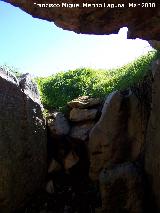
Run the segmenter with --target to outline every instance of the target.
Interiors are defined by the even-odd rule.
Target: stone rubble
[[[70,117],[69,119],[74,122],[78,122],[88,120],[94,120],[96,118],[97,112],[99,110],[95,109],[85,109],[73,108],[70,113]]]
[[[47,117],[47,124],[50,131],[53,136],[57,136],[66,135],[69,133],[70,128],[68,120],[67,120],[63,114],[64,113],[59,112],[55,112],[51,114],[49,114],[51,115]]]
[[[101,104],[101,99],[99,98],[92,98],[88,96],[82,96],[78,98],[71,101],[67,103],[70,108],[76,108],[83,109],[96,106],[100,104]]]

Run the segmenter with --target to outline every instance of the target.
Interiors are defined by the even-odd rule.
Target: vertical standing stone
[[[146,140],[145,155],[145,169],[148,176],[154,199],[156,203],[158,210],[159,213],[160,209],[160,59],[158,59],[155,63],[152,70],[153,74],[153,78],[154,78],[152,86],[152,100],[151,113],[148,127]]]
[[[45,126],[40,106],[21,91],[18,85],[12,83],[0,77],[0,213],[10,213],[20,206],[24,204],[30,197],[34,193],[42,186],[44,179],[46,171],[46,135]]]

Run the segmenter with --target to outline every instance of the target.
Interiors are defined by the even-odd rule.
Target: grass
[[[56,74],[49,77],[44,77],[46,78],[40,77],[35,79],[38,84],[39,89],[42,103],[45,109],[54,109],[62,111],[65,111],[66,106],[67,102],[73,100],[73,99],[83,95],[88,95],[92,97],[98,97],[103,98],[110,93],[115,90],[123,90],[139,82],[149,72],[149,68],[153,60],[159,57],[160,53],[157,51],[153,50],[144,55],[140,57],[134,61],[122,67],[116,69],[108,70],[97,70],[89,68],[81,68],[74,70],[70,70],[66,72],[61,72]],[[3,65],[5,66],[0,66],[4,69],[8,70],[13,73],[18,77],[22,74],[16,69],[7,65]]]
[[[139,81],[146,75],[149,70],[149,65],[150,67],[152,61],[156,59],[159,55],[159,52],[154,50],[147,53],[147,54],[140,57],[136,60],[122,67],[116,69],[108,70],[96,70],[89,68],[81,68],[74,70],[70,70],[66,72],[61,72],[56,74],[49,77],[41,77],[36,79],[40,92],[41,100],[43,104],[45,109],[54,109],[64,111],[66,106],[67,102],[73,100],[73,99],[83,95],[88,95],[92,97],[99,97],[104,98],[108,94],[115,90],[122,90],[127,88],[131,86]]]
[[[43,105],[46,110],[53,109],[61,111],[65,111],[67,102],[68,102],[80,96],[87,95],[93,97],[98,97],[103,98],[107,95],[113,91],[118,90],[122,90],[126,89],[142,80],[145,75],[149,72],[149,68],[152,62],[160,56],[160,51],[153,50],[142,56],[130,63],[126,65],[116,69],[108,70],[101,69],[97,70],[89,68],[79,68],[75,70],[70,70],[66,72],[61,72],[48,77],[40,77],[33,79],[37,82],[40,93],[41,99]],[[15,74],[17,78],[20,77],[22,73],[20,73],[16,68],[6,65],[0,66],[0,67]]]

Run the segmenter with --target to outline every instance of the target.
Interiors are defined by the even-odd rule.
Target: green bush
[[[73,100],[73,99],[83,95],[88,95],[94,97],[100,97],[102,98],[114,90],[121,90],[127,88],[142,79],[146,75],[148,71],[152,61],[156,59],[159,55],[159,52],[155,51],[151,51],[136,60],[120,68],[109,70],[96,70],[89,68],[81,68],[74,70],[70,70],[66,72],[61,72],[56,74],[49,77],[42,78],[42,77],[36,79],[40,91],[41,99],[43,104],[46,109],[55,109],[63,111],[65,107],[67,102]]]

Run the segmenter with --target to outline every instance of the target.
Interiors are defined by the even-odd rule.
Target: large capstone
[[[77,33],[92,34],[106,34],[117,33],[121,27],[128,27],[129,31],[128,38],[135,38],[139,37],[148,40],[158,40],[159,38],[160,25],[159,8],[157,1],[152,2],[148,0],[144,2],[128,2],[128,0],[111,0],[113,1],[105,0],[103,2],[96,0],[88,0],[87,2],[82,0],[65,0],[67,1],[59,0],[48,0],[44,1],[38,0],[33,1],[31,0],[6,0],[11,4],[19,7],[23,10],[30,14],[34,17],[54,22],[58,26],[64,29],[73,31]]]

